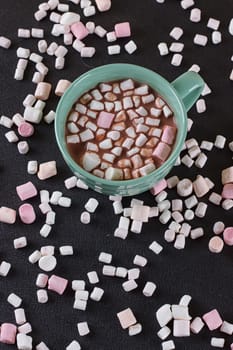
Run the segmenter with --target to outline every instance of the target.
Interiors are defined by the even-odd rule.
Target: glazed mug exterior
[[[182,149],[187,133],[187,112],[199,97],[204,87],[204,82],[199,74],[191,71],[186,72],[171,83],[158,74],[153,71],[140,66],[129,64],[111,64],[98,67],[89,71],[82,75],[74,81],[61,98],[57,107],[55,122],[55,132],[57,143],[65,161],[74,174],[86,183],[89,187],[98,192],[108,195],[115,195],[130,196],[139,194],[153,187],[154,184],[164,178],[170,171],[174,165]],[[147,175],[136,179],[117,181],[111,181],[97,177],[86,171],[75,162],[69,153],[66,145],[65,128],[67,117],[73,105],[82,95],[102,82],[108,82],[120,80],[131,78],[137,82],[147,84],[159,94],[169,106],[174,114],[177,127],[177,137],[171,153],[169,157],[158,169]]]

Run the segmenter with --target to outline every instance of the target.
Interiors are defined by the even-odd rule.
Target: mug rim
[[[138,65],[125,63],[115,63],[113,64],[101,65],[84,73],[74,80],[65,92],[60,99],[56,109],[55,126],[55,134],[57,143],[64,159],[68,165],[71,164],[73,169],[83,176],[84,180],[88,178],[93,181],[98,181],[99,185],[116,186],[129,186],[135,184],[136,181],[138,185],[144,182],[145,178],[147,179],[151,177],[152,182],[155,176],[161,179],[165,176],[160,176],[173,166],[181,150],[185,140],[187,132],[187,113],[182,100],[175,88],[163,77],[159,74],[147,68]],[[147,175],[128,180],[109,180],[98,177],[85,170],[74,161],[67,149],[65,140],[65,134],[60,138],[61,118],[67,118],[68,114],[64,117],[61,111],[63,105],[70,96],[77,96],[77,100],[83,93],[88,92],[84,90],[80,93],[76,93],[77,86],[84,80],[91,79],[90,75],[100,74],[103,71],[111,74],[113,69],[119,71],[124,67],[125,68],[137,70],[140,74],[153,74],[154,77],[161,80],[173,94],[176,98],[179,108],[182,112],[181,119],[182,117],[183,127],[181,131],[179,128],[180,136],[176,143],[176,144],[167,160],[158,168]],[[118,79],[129,79],[131,76],[126,76]],[[99,83],[104,82],[100,80],[93,88]]]

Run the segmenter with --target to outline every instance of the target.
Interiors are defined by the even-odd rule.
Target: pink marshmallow
[[[233,244],[233,227],[229,227],[225,228],[225,229],[223,233],[223,237],[224,241],[227,245],[232,246]]]
[[[161,141],[167,143],[167,144],[172,145],[174,141],[176,134],[176,128],[168,125],[166,125],[163,130],[163,132],[162,136]]]
[[[111,7],[111,0],[95,0],[97,7],[100,12],[108,11]]]
[[[80,40],[84,39],[89,33],[85,26],[82,22],[78,22],[71,25],[71,31],[76,38]]]
[[[217,310],[215,309],[213,309],[213,310],[209,312],[202,316],[202,317],[209,329],[210,331],[215,330],[221,326],[223,322]]]
[[[107,129],[110,128],[111,125],[115,115],[113,113],[109,113],[104,111],[101,111],[98,118],[97,123],[97,125],[101,128]]]
[[[18,130],[19,135],[21,135],[23,137],[29,137],[33,135],[34,133],[34,128],[32,124],[31,126],[31,124],[27,122],[24,122],[19,125]]]
[[[2,206],[4,207],[0,207],[0,222],[6,223],[9,224],[14,224],[16,220],[16,211],[13,209],[6,207]]]
[[[162,161],[165,161],[168,157],[171,151],[171,147],[166,144],[162,142],[160,142],[156,147],[153,152],[152,156],[157,158]]]
[[[7,344],[15,344],[17,328],[14,324],[7,323],[3,323],[1,326],[0,342]]]
[[[29,182],[26,183],[22,185],[16,187],[16,190],[19,197],[22,201],[33,197],[37,195],[37,190],[33,183],[29,181]]]
[[[121,22],[123,23],[119,23],[115,25],[115,29],[116,37],[119,38],[127,37],[131,36],[131,32],[130,23],[128,22]]]
[[[50,162],[41,163],[39,167],[39,171],[38,171],[37,175],[40,180],[45,180],[56,175],[57,175],[56,161],[48,161]]]
[[[223,198],[226,199],[233,199],[233,184],[225,184],[223,188],[222,195]]]
[[[31,204],[25,203],[19,207],[19,215],[22,222],[26,224],[32,224],[36,219],[36,215],[33,206]]]
[[[48,283],[48,289],[54,291],[59,294],[62,295],[64,292],[67,286],[68,282],[68,280],[55,275],[53,275],[49,278]]]
[[[230,345],[231,349],[232,350],[233,350],[233,343]]]
[[[154,196],[158,194],[164,190],[167,186],[167,181],[164,179],[162,179],[162,180],[158,182],[152,187],[150,191]]]

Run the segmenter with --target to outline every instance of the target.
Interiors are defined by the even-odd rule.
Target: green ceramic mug
[[[177,78],[174,82],[170,83],[158,74],[150,70],[137,65],[127,64],[109,64],[93,69],[82,75],[74,81],[61,98],[56,110],[55,127],[55,132],[58,145],[65,161],[76,176],[84,181],[89,187],[98,192],[108,195],[116,195],[129,196],[141,193],[151,188],[157,182],[165,177],[173,167],[179,155],[185,140],[187,132],[187,112],[199,97],[204,87],[204,81],[197,73],[189,71]],[[101,82],[107,82],[119,80],[130,78],[136,81],[147,84],[159,94],[168,104],[174,113],[177,125],[178,131],[175,144],[172,152],[168,159],[156,170],[146,176],[131,180],[113,181],[106,180],[95,176],[89,173],[79,166],[72,158],[67,150],[65,136],[65,126],[67,117],[73,105],[82,94],[93,88]]]

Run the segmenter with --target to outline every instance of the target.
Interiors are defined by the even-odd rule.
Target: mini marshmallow
[[[196,34],[194,38],[194,44],[201,46],[206,46],[206,45],[208,41],[208,37],[204,35]]]
[[[1,331],[0,340],[2,343],[9,344],[15,344],[17,328],[16,326],[10,323],[2,323],[1,326]]]
[[[160,326],[163,327],[167,325],[172,319],[171,305],[167,304],[166,304],[162,306],[157,310],[156,315],[157,320]]]
[[[42,289],[38,290],[37,291],[37,299],[39,303],[47,303],[48,299],[48,294],[46,290]]]
[[[223,322],[217,310],[215,309],[211,311],[202,316],[203,319],[207,326],[211,331],[216,329],[220,327],[221,326]]]
[[[201,114],[199,113],[204,113],[206,110],[206,104],[204,99],[199,99],[196,103],[196,108],[198,113]]]
[[[50,162],[41,163],[39,166],[39,170],[37,174],[37,175],[40,180],[44,180],[54,176],[57,175],[56,161],[48,161]]]
[[[190,336],[190,321],[188,320],[174,320],[173,327],[173,336],[177,337],[181,337]]]
[[[196,239],[203,236],[204,235],[204,231],[203,228],[199,227],[199,228],[192,229],[190,233],[190,235],[192,239]]]
[[[195,215],[200,218],[204,217],[206,214],[206,213],[208,207],[206,203],[200,202],[199,202],[197,206],[195,211]]]
[[[71,342],[66,348],[66,350],[81,350],[81,346],[80,346],[79,342],[74,340],[74,341]]]
[[[220,331],[229,335],[232,335],[233,333],[233,324],[226,321],[223,321],[223,323],[220,329]]]
[[[168,43],[162,42],[158,44],[158,49],[161,56],[164,56],[169,54],[169,50],[167,44]]]
[[[199,317],[197,317],[191,322],[190,327],[191,331],[195,334],[197,334],[203,329],[204,325],[204,324],[201,318]]]
[[[77,325],[78,331],[80,336],[84,336],[90,333],[90,332],[87,322],[81,322],[77,323]]]
[[[9,224],[14,224],[16,220],[16,211],[13,209],[6,207],[2,206],[1,208],[0,206],[0,222],[6,223]]]
[[[111,7],[111,0],[95,0],[97,7],[100,12],[108,11]]]
[[[182,0],[180,4],[181,4],[181,7],[185,10],[191,7],[195,4],[194,1],[195,0]]]
[[[38,350],[49,350],[49,349],[45,343],[44,342],[40,342],[36,347],[35,349]]]
[[[67,286],[68,282],[69,281],[65,279],[55,275],[53,275],[49,278],[48,283],[48,289],[54,291],[59,294],[62,295],[64,292]]]
[[[190,195],[191,195],[191,194],[193,190],[193,185],[191,181],[192,180],[186,179],[184,179],[180,181],[179,182],[177,185],[177,193],[182,197],[186,197]]]
[[[103,275],[107,276],[111,276],[111,277],[115,276],[116,267],[114,266],[108,265],[104,265],[102,271]]]
[[[171,350],[175,349],[175,345],[173,340],[169,340],[169,341],[162,342],[162,350]]]
[[[94,33],[98,36],[102,38],[106,35],[107,31],[101,26],[99,25],[95,27]]]
[[[55,257],[51,255],[46,255],[48,256],[42,256],[39,260],[38,264],[41,270],[46,271],[46,272],[54,270],[57,264],[57,261]]]
[[[224,338],[220,338],[212,337],[211,340],[211,345],[212,347],[223,348],[225,343],[225,339]]]
[[[91,284],[95,284],[99,282],[99,278],[96,272],[97,271],[92,271],[87,273],[88,279]]]
[[[65,246],[63,246],[59,247],[60,254],[63,256],[72,255],[74,254],[73,250],[73,246],[67,245]]]
[[[8,142],[13,143],[18,142],[19,138],[18,140],[18,137],[14,131],[10,131],[6,133],[5,132],[5,136],[8,141]]]
[[[24,309],[23,308],[19,308],[14,310],[15,318],[17,324],[20,325],[24,324],[26,322],[26,318]]]
[[[146,283],[143,290],[143,294],[147,297],[151,297],[154,293],[156,289],[156,285],[152,282],[146,282]]]
[[[124,329],[128,328],[133,325],[137,322],[135,317],[131,309],[129,308],[126,309],[118,313],[117,312],[117,316],[121,325],[122,328]]]
[[[112,260],[112,254],[101,252],[98,259],[101,263],[102,262],[106,264],[110,264]]]
[[[158,242],[154,241],[150,244],[149,249],[151,250],[156,254],[158,255],[159,254],[162,252],[163,248]]]
[[[7,49],[11,46],[11,40],[3,36],[0,36],[0,47]]]
[[[221,135],[217,135],[215,140],[214,145],[216,148],[223,149],[225,145],[226,141],[226,138],[225,137]]]
[[[195,23],[200,22],[201,18],[201,10],[198,8],[193,8],[190,13],[190,21],[195,22]]]
[[[17,348],[20,350],[32,350],[32,337],[22,333],[18,333],[17,336]]]
[[[41,273],[39,274],[38,275],[36,281],[36,286],[40,288],[45,288],[47,284],[48,280],[48,275]]]
[[[17,295],[13,293],[11,293],[8,297],[7,299],[8,303],[9,303],[16,308],[17,308],[21,305],[22,301],[22,299]]]
[[[19,215],[22,222],[26,224],[32,224],[36,219],[36,215],[34,209],[32,205],[28,203],[21,205],[18,210],[19,210]]]
[[[179,27],[174,27],[170,33],[169,34],[170,36],[176,40],[179,40],[183,34],[183,29]]]
[[[104,290],[100,288],[96,287],[95,287],[91,293],[90,295],[90,299],[91,299],[98,302],[99,301],[102,299],[104,292]]]
[[[212,18],[209,18],[207,25],[207,27],[214,30],[214,31],[218,30],[220,23],[220,21],[216,19]]]
[[[112,45],[107,47],[108,53],[109,55],[113,55],[120,54],[121,49],[120,45]]]
[[[213,44],[217,45],[218,44],[222,42],[222,36],[221,32],[217,31],[214,31],[212,34],[212,40]]]

